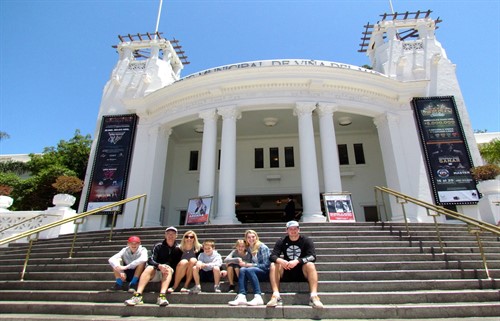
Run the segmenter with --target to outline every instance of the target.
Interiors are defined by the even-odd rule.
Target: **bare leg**
[[[214,280],[214,285],[219,285],[220,281],[220,277],[221,273],[220,268],[217,266],[213,268]]]
[[[136,293],[140,293],[142,294],[144,289],[149,282],[154,276],[156,272],[156,271],[153,266],[147,266],[144,271],[141,275]]]
[[[271,287],[273,292],[279,292],[279,287],[280,279],[282,271],[281,267],[279,264],[271,263],[270,270],[270,275],[269,273]]]
[[[198,261],[194,258],[191,258],[188,263],[186,271],[186,276],[185,281],[184,288],[188,288],[192,280],[193,276],[193,267],[196,263]]]
[[[134,275],[136,277],[140,278],[140,277],[142,274],[145,268],[146,263],[141,263],[143,264],[138,265],[135,270]]]
[[[195,285],[200,285],[200,277],[199,273],[200,267],[199,269],[198,265],[194,265],[196,266],[193,266],[193,271],[192,275],[195,283]]]
[[[186,276],[188,267],[188,261],[186,260],[182,260],[177,264],[175,272],[175,278],[173,288],[174,290],[178,288],[183,277]]]
[[[227,274],[228,280],[230,285],[234,285],[234,276],[235,270],[232,266],[228,265],[230,266],[227,266]]]
[[[160,293],[161,293],[165,294],[172,279],[173,269],[169,267],[168,271],[164,273],[162,273],[162,277]]]
[[[302,266],[302,270],[304,274],[304,275],[308,281],[310,292],[314,292],[316,293],[318,289],[318,277],[316,268],[314,263],[310,262],[308,262]]]

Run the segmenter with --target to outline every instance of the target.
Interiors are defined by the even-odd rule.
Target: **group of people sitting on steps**
[[[165,229],[165,239],[155,245],[149,257],[145,248],[141,246],[140,237],[132,236],[128,239],[127,246],[109,259],[116,281],[112,291],[127,290],[134,295],[124,302],[126,306],[134,306],[143,303],[143,292],[148,282],[161,282],[160,293],[156,303],[161,307],[169,304],[166,295],[175,291],[183,284],[179,291],[182,293],[197,294],[201,292],[201,282],[214,282],[214,292],[221,293],[220,280],[227,277],[229,284],[229,292],[236,292],[235,279],[238,283],[238,293],[235,299],[227,303],[231,306],[243,305],[254,306],[264,305],[259,282],[269,281],[273,292],[271,298],[267,303],[267,307],[275,307],[282,304],[279,288],[280,282],[293,282],[308,281],[310,293],[309,304],[314,308],[324,308],[318,296],[318,276],[315,265],[316,258],[314,242],[308,237],[300,234],[299,222],[293,220],[286,223],[286,235],[277,240],[272,250],[259,240],[257,232],[253,230],[246,230],[243,240],[237,240],[231,253],[223,260],[215,248],[215,241],[209,240],[199,243],[196,233],[192,230],[185,232],[179,244],[177,240],[177,229],[172,226]],[[248,282],[252,286],[254,294],[253,299],[247,300]],[[221,270],[224,262],[227,270]],[[124,282],[130,282],[127,289]],[[193,280],[194,286],[189,288]]]

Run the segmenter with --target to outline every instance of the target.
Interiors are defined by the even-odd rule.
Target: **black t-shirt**
[[[294,241],[290,240],[288,235],[281,238],[276,242],[271,254],[270,258],[271,262],[275,262],[282,254],[284,260],[289,261],[299,259],[300,263],[304,264],[308,262],[315,262],[316,258],[315,247],[313,242],[310,238],[306,236],[300,235],[298,240]]]

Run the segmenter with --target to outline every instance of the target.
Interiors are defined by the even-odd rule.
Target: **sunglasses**
[[[190,235],[187,235],[183,238],[190,239],[194,239],[194,236]]]

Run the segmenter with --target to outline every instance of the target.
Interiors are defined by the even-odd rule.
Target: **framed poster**
[[[211,210],[212,200],[212,196],[205,196],[199,197],[189,199],[187,210],[186,214],[185,225],[205,225],[209,223],[209,217]]]
[[[453,96],[437,97],[413,98],[412,103],[420,134],[421,142],[427,165],[428,173],[432,186],[435,202],[440,205],[468,205],[477,204],[479,200],[479,193],[476,187],[476,183],[471,174],[472,161],[461,123]]]
[[[138,120],[138,116],[134,114],[123,115],[103,116],[102,121],[101,128],[98,140],[85,206],[86,211],[95,209],[124,199],[126,195],[126,190],[127,186],[130,163],[132,157],[136,126]],[[111,209],[102,213],[108,214],[116,210]],[[122,209],[121,205],[117,212],[121,213]]]
[[[327,217],[329,222],[334,222],[338,223],[347,222],[356,222],[351,198],[351,194],[346,192],[340,193],[324,193],[323,197],[325,204],[325,209],[327,213]]]

